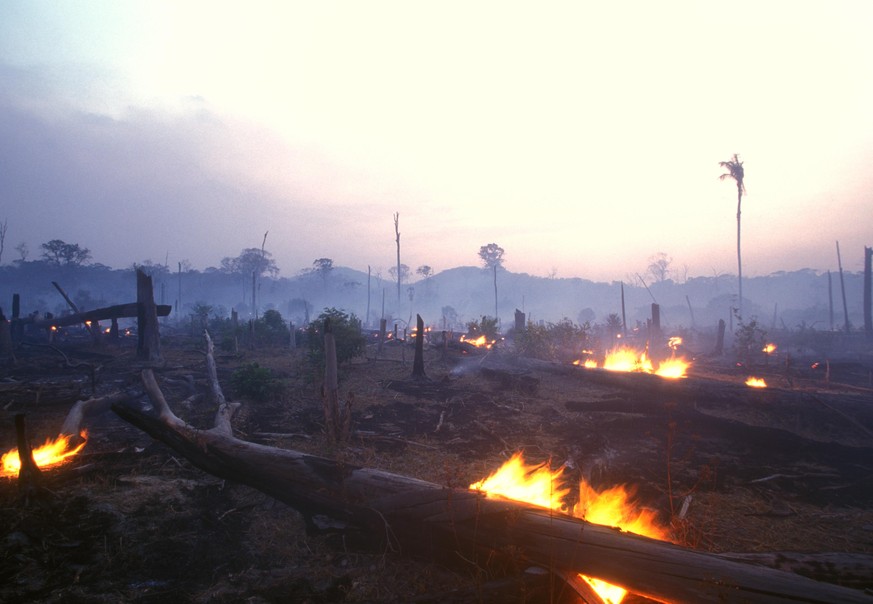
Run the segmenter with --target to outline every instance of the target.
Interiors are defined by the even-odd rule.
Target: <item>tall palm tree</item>
[[[718,162],[720,166],[728,171],[720,176],[720,181],[728,178],[732,179],[736,182],[738,199],[737,210],[737,249],[738,271],[739,297],[739,315],[741,320],[743,316],[742,272],[741,253],[741,205],[743,194],[745,193],[744,180],[744,173],[743,162],[739,160],[738,154],[735,153],[731,160]]]

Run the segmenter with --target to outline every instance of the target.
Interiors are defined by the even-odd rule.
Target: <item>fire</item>
[[[645,351],[641,352],[628,347],[620,347],[607,353],[603,366],[604,369],[612,371],[653,373],[661,377],[674,379],[686,377],[686,372],[691,363],[681,357],[674,356],[658,364],[657,369],[648,357]],[[680,340],[670,346],[675,349],[681,342],[681,338],[674,338],[670,340]]]
[[[777,345],[773,343],[768,343],[762,348],[762,352],[769,355],[776,351],[777,347]]]
[[[578,359],[573,361],[573,365],[582,366],[586,368],[591,369],[597,368],[597,362],[593,359],[589,358],[584,360]]]
[[[668,345],[671,349],[675,350],[683,344],[683,338],[678,336],[673,336],[675,337],[670,337],[668,341]]]
[[[85,447],[85,441],[70,449],[70,435],[61,435],[54,440],[47,439],[43,445],[33,450],[33,457],[38,467],[43,468],[50,467],[61,463],[80,452]],[[2,455],[0,459],[0,477],[14,477],[18,475],[21,465],[17,448],[15,448]],[[80,435],[84,440],[87,434],[84,430]]]
[[[470,485],[471,489],[483,491],[489,495],[497,495],[555,510],[565,508],[565,499],[570,491],[570,487],[560,486],[563,469],[551,470],[547,465],[531,466],[526,464],[521,453],[516,453],[502,467],[485,479]],[[601,491],[596,490],[582,479],[579,484],[579,501],[568,513],[578,518],[583,518],[589,522],[614,527],[638,534],[660,539],[668,539],[669,532],[657,523],[654,512],[639,508],[633,503],[634,490],[620,485]],[[580,574],[606,603],[619,604],[627,593],[623,588]]]
[[[460,342],[464,342],[472,345],[478,347],[485,347],[486,349],[490,349],[494,343],[493,341],[489,342],[485,335],[481,335],[474,339],[467,339],[465,335],[461,335]]]
[[[749,377],[745,383],[748,386],[756,388],[766,388],[767,384],[763,378]]]

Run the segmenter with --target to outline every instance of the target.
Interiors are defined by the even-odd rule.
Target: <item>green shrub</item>
[[[590,324],[576,325],[569,319],[565,318],[559,322],[542,325],[531,324],[514,334],[516,348],[522,355],[534,358],[553,361],[571,361],[580,358],[584,349],[589,346]]]
[[[341,364],[365,353],[366,345],[366,338],[361,332],[361,321],[352,313],[346,313],[335,308],[327,308],[308,326],[307,331],[311,360],[322,365],[324,361],[324,329],[325,321],[329,319],[336,343],[337,362]]]
[[[230,382],[231,386],[238,395],[245,396],[258,401],[264,401],[280,393],[282,388],[269,368],[261,367],[256,361],[242,366],[233,372]]]

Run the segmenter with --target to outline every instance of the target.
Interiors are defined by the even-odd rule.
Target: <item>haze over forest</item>
[[[403,327],[419,313],[430,327],[463,330],[468,322],[495,315],[494,273],[482,263],[435,272],[427,265],[411,268],[403,264],[399,301],[395,270],[368,273],[335,265],[330,258],[315,258],[310,266],[285,277],[266,248],[249,248],[202,271],[182,263],[172,266],[148,260],[136,264],[154,279],[156,302],[174,307],[168,321],[183,325],[195,312],[208,306],[210,316],[227,317],[233,308],[244,318],[253,316],[251,263],[259,267],[255,298],[258,315],[271,308],[299,327],[330,306],[355,314],[370,327],[377,327],[380,316]],[[628,281],[598,282],[575,278],[541,277],[497,269],[497,308],[504,330],[513,326],[515,309],[525,312],[529,321],[552,323],[568,320],[577,324],[604,325],[611,314],[620,315],[623,289],[628,326],[645,325],[655,301],[661,306],[661,322],[670,329],[688,332],[713,330],[720,319],[733,325],[738,304],[736,275],[726,274],[709,277],[686,277],[676,272],[668,256],[654,256],[647,271],[629,275]],[[66,304],[51,282],[58,282],[82,310],[134,301],[136,293],[133,267],[115,268],[91,262],[87,247],[54,239],[41,248],[41,255],[33,259],[16,259],[0,267],[0,306],[8,312],[13,292],[21,295],[23,313],[68,313]],[[843,330],[845,323],[840,290],[845,287],[848,316],[853,332],[862,327],[863,274],[853,271],[823,273],[807,269],[744,279],[745,321],[754,319],[769,330],[816,331]]]

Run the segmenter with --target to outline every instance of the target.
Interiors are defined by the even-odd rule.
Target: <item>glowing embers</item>
[[[73,437],[69,435],[61,435],[54,440],[48,439],[42,446],[33,449],[33,457],[36,464],[40,469],[46,468],[60,464],[81,451],[87,443],[83,440],[78,446],[72,446],[70,441]],[[0,477],[17,477],[21,465],[17,448],[9,451],[0,457]],[[83,430],[81,436],[84,440],[87,435]]]
[[[767,384],[763,378],[750,377],[744,382],[747,386],[755,388],[767,388]]]
[[[470,485],[470,489],[529,503],[554,510],[562,510],[565,506],[565,500],[571,489],[562,481],[563,467],[553,471],[545,464],[534,466],[526,464],[521,453],[517,453],[486,479]],[[582,479],[579,484],[579,501],[567,513],[592,523],[621,528],[626,531],[658,539],[667,539],[668,531],[657,523],[655,512],[641,508],[634,503],[634,490],[620,485],[599,492]],[[580,574],[605,602],[616,604],[622,601],[627,592],[623,588]]]

